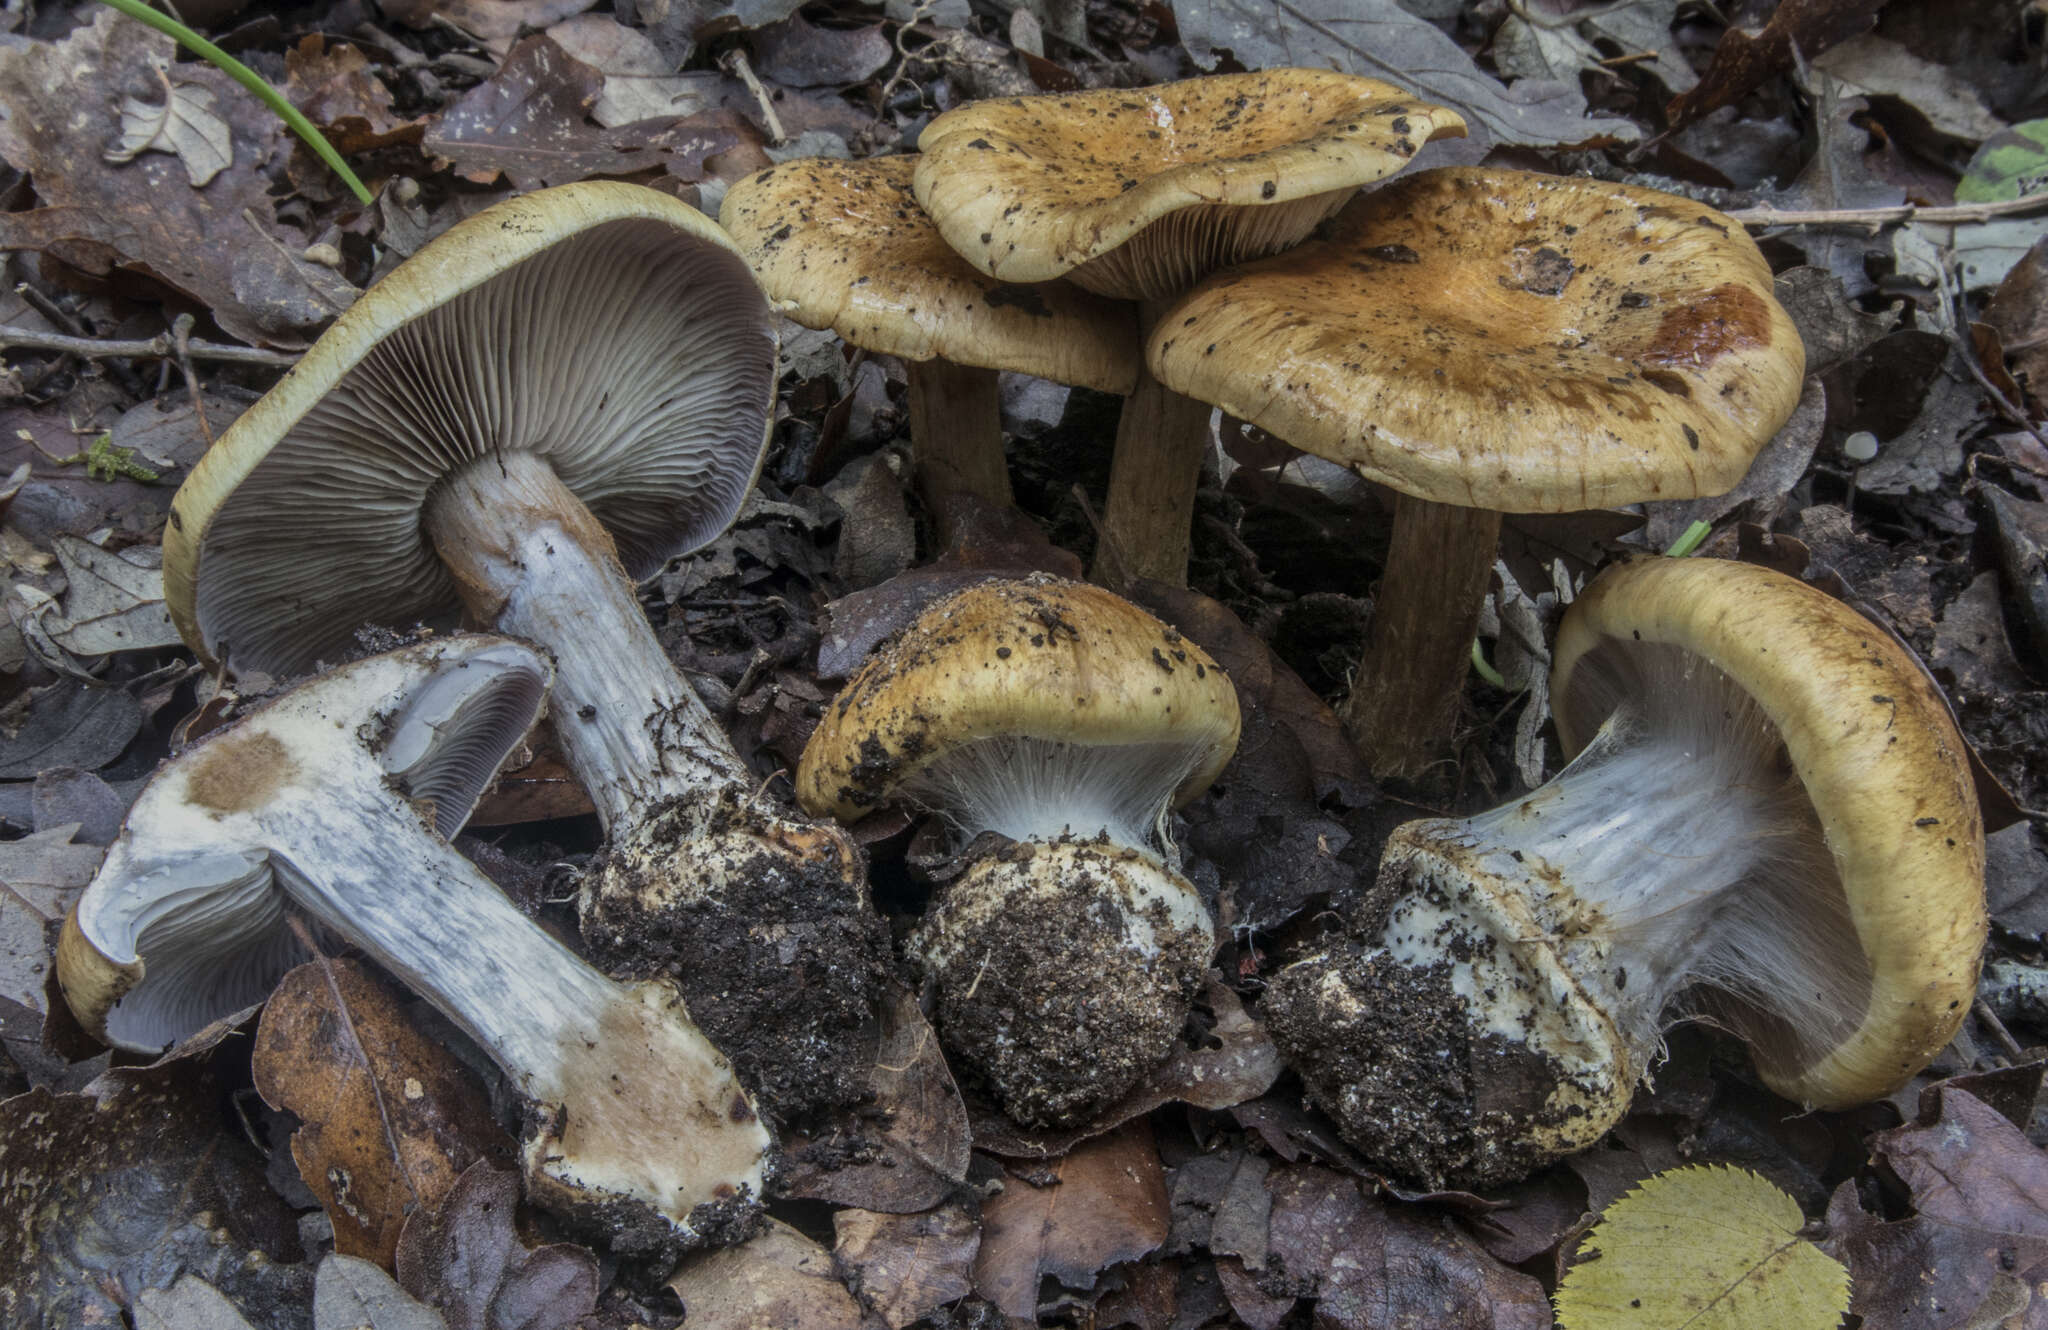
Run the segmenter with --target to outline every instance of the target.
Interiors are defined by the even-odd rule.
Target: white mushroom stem
[[[1012,505],[1013,497],[1002,438],[998,371],[957,364],[944,359],[905,362],[912,439],[920,487],[938,523],[941,545],[950,544],[953,534],[945,500],[954,493],[969,493],[1001,509]]]
[[[656,985],[622,986],[586,964],[525,916],[476,868],[425,826],[411,804],[384,797],[351,800],[347,818],[296,818],[271,857],[278,883],[306,913],[362,949],[448,1016],[488,1053],[540,1115],[527,1143],[529,1173],[574,1205],[634,1201],[662,1215],[685,1236],[697,1235],[691,1217],[696,1206],[759,1196],[769,1138],[726,1060],[689,1021],[680,1003]]]
[[[700,699],[671,665],[640,607],[609,535],[541,457],[519,451],[481,459],[444,480],[426,508],[426,530],[473,613],[497,629],[540,645],[555,658],[554,715],[558,737],[609,832],[635,824],[657,803],[745,782],[745,769]]]
[[[1195,500],[1207,447],[1211,406],[1165,387],[1141,361],[1137,386],[1126,400],[1119,421],[1097,555],[1090,572],[1091,580],[1117,590],[1144,578],[1183,587],[1186,583]],[[1150,300],[1141,307],[1141,346],[1169,304]]]
[[[1447,757],[1470,652],[1499,541],[1500,515],[1492,511],[1448,505],[1397,494],[1389,554],[1375,599],[1370,640],[1340,713],[1351,739],[1365,755],[1375,778],[1422,781],[1433,765]]]

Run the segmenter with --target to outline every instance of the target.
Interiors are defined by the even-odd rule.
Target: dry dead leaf
[[[946,1304],[958,1301],[972,1290],[972,1267],[982,1239],[978,1218],[961,1205],[949,1204],[917,1215],[891,1215],[863,1209],[843,1209],[834,1214],[836,1265],[865,1307],[894,1330],[910,1325]]]
[[[588,114],[601,126],[611,128],[642,121],[692,115],[715,105],[722,75],[678,72],[678,63],[665,58],[652,40],[639,30],[625,26],[607,14],[582,14],[550,27],[545,34],[569,56],[597,71],[602,77],[602,87]]]
[[[259,1025],[254,1054],[255,1086],[269,1104],[296,1114],[301,1123],[290,1144],[302,1178],[331,1216],[337,1251],[392,1268],[402,1227],[411,1212],[438,1207],[466,1168],[481,1158],[509,1163],[510,1143],[491,1117],[482,1089],[445,1049],[425,1039],[405,1018],[397,995],[355,963],[346,960],[298,966],[281,981]]]
[[[704,159],[740,142],[730,112],[713,111],[661,121],[641,121],[608,130],[589,121],[606,81],[598,70],[572,57],[550,38],[536,35],[517,44],[496,73],[432,120],[423,140],[424,151],[449,160],[466,180],[489,185],[502,174],[521,190],[601,176],[622,176],[659,168],[683,181],[701,180]]]
[[[116,554],[74,536],[59,535],[53,545],[68,580],[62,616],[41,615],[41,627],[58,646],[78,657],[96,657],[131,650],[145,650],[179,646],[183,642],[165,607],[160,552],[155,546],[138,546]]]
[[[682,1299],[689,1330],[759,1330],[762,1326],[784,1330],[863,1330],[868,1324],[857,1302],[834,1274],[831,1254],[788,1225],[772,1219],[766,1232],[744,1244],[690,1258],[668,1284]]]
[[[474,37],[495,54],[503,56],[522,32],[543,29],[591,8],[596,0],[386,0],[379,6],[390,18],[414,28],[432,28],[443,21]]]
[[[106,162],[127,163],[146,151],[166,152],[180,159],[192,187],[204,186],[233,162],[233,148],[229,126],[215,111],[215,95],[211,89],[193,83],[174,81],[159,71],[164,80],[164,100],[160,106],[136,96],[123,97],[120,108],[120,138],[101,154]]]
[[[480,1159],[463,1173],[438,1208],[417,1210],[405,1224],[395,1262],[398,1283],[407,1294],[439,1312],[449,1330],[539,1330],[572,1326],[594,1309],[598,1288],[597,1262],[587,1249],[567,1243],[553,1243],[529,1250],[518,1239],[514,1222],[519,1194],[519,1175]]]
[[[1772,12],[1763,29],[1753,33],[1734,26],[1725,31],[1716,46],[1711,64],[1696,87],[1673,99],[1666,111],[1673,130],[1734,102],[1774,75],[1791,70],[1796,60],[1813,60],[1831,47],[1870,29],[1884,0],[1784,0]]]
[[[169,285],[211,313],[228,333],[255,344],[300,348],[353,298],[353,288],[300,257],[306,241],[282,238],[263,165],[282,150],[285,131],[277,117],[224,73],[202,62],[178,65],[180,79],[214,92],[216,112],[232,132],[232,162],[202,187],[192,188],[172,159],[154,152],[114,167],[99,159],[108,137],[101,110],[128,96],[162,95],[153,70],[171,64],[174,40],[106,8],[59,43],[26,40],[0,53],[0,156],[33,179],[41,207],[0,214],[0,247],[43,251],[92,276],[131,273]]]
[[[1163,1174],[1149,1123],[1141,1119],[1113,1133],[1088,1140],[1049,1166],[1050,1184],[1036,1187],[1014,1172],[1005,1177],[1003,1190],[983,1204],[982,1242],[974,1264],[974,1286],[981,1296],[1012,1317],[1035,1318],[1041,1277],[1051,1276],[1070,1288],[1088,1289],[1107,1266],[1138,1259],[1159,1247],[1167,1238],[1169,1209]]]
[[[397,144],[418,143],[424,131],[425,118],[406,120],[395,114],[393,92],[373,74],[368,59],[354,46],[340,42],[330,43],[317,33],[307,35],[285,53],[285,93],[290,101],[320,128],[336,149],[344,154],[367,152]]]

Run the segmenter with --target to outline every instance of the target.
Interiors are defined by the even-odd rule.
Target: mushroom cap
[[[1632,502],[1718,494],[1733,487],[1797,404],[1804,368],[1803,344],[1774,296],[1770,268],[1737,222],[1684,198],[1624,185],[1503,170],[1455,168],[1418,172],[1354,200],[1316,241],[1204,282],[1157,320],[1147,360],[1162,384],[1256,424],[1290,443],[1423,500],[1502,512],[1564,512]]]
[[[1965,745],[1930,679],[1889,635],[1844,604],[1810,586],[1764,567],[1721,560],[1649,557],[1614,566],[1595,579],[1565,614],[1554,651],[1551,692],[1560,739],[1569,756],[1585,745],[1605,717],[1590,703],[1601,653],[1626,652],[1636,643],[1668,644],[1712,664],[1747,692],[1774,723],[1819,820],[1871,976],[1861,1020],[1838,1046],[1820,1053],[1772,1040],[1769,1031],[1748,1030],[1762,1077],[1775,1091],[1807,1104],[1836,1108],[1880,1098],[1899,1088],[1952,1039],[1974,995],[1986,929],[1983,832]]]
[[[422,529],[421,510],[438,481],[453,470],[510,449],[539,453],[616,539],[622,563],[637,577],[718,534],[737,512],[763,458],[773,401],[776,341],[771,313],[750,271],[726,234],[696,210],[649,188],[613,182],[588,182],[539,191],[495,205],[449,229],[363,295],[284,378],[212,446],[175,495],[165,541],[166,602],[182,634],[203,659],[287,674],[342,651],[363,622],[409,623],[455,607],[457,590]]]
[[[298,818],[310,791],[338,792],[363,786],[366,768],[414,803],[445,839],[459,831],[505,757],[529,731],[544,702],[550,668],[532,649],[504,637],[467,635],[420,644],[357,661],[279,697],[242,720],[208,736],[162,766],[140,794],[98,874],[76,902],[60,936],[56,970],[68,1004],[89,1032],[118,1047],[153,1052],[265,997],[285,970],[305,957],[287,923],[283,894],[275,888],[274,818]]]
[[[875,652],[827,709],[799,761],[796,785],[799,800],[811,813],[851,823],[882,803],[933,762],[979,741],[1004,738],[1040,739],[1076,745],[1172,745],[1194,754],[1172,800],[1177,807],[1204,791],[1232,757],[1241,719],[1233,685],[1209,654],[1148,613],[1104,590],[1087,584],[1040,577],[975,584],[934,603],[895,640]]]
[[[1358,187],[1399,171],[1430,139],[1464,135],[1463,119],[1375,79],[1323,70],[1277,69],[1194,79],[1139,89],[1109,89],[978,102],[943,113],[921,133],[915,193],[952,248],[983,272],[1009,281],[1040,282],[1067,275],[1097,291],[1129,299],[1166,299],[1221,267],[1286,248],[1302,238]],[[1131,251],[1102,268],[1093,265],[1129,245]]]
[[[856,160],[803,159],[766,168],[730,187],[720,208],[720,222],[736,241],[768,292],[798,324],[831,331],[854,346],[916,362],[940,358],[962,365],[1015,372],[1128,396],[1137,382],[1140,354],[1134,310],[1068,284],[1013,285],[978,272],[950,248],[912,194],[913,155]]]

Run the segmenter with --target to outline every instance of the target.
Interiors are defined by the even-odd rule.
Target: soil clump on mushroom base
[[[838,833],[783,820],[757,805],[738,806],[726,791],[709,800],[677,797],[654,809],[646,841],[728,845],[716,888],[692,893],[676,878],[652,873],[608,848],[592,865],[591,880],[604,883],[584,915],[584,937],[599,965],[634,978],[666,977],[680,988],[691,1016],[726,1056],[772,1118],[785,1123],[819,1107],[857,1102],[864,1094],[871,1065],[873,1009],[890,962],[887,931],[878,914],[862,908],[865,861]],[[797,853],[784,843],[793,834],[823,843]]]
[[[1127,922],[1113,862],[1131,855],[1105,840],[1096,846],[1069,836],[1050,843],[1064,853],[1066,865],[1059,876],[1033,875],[1034,889],[1013,899],[1009,907],[971,925],[979,959],[953,962],[933,981],[935,1022],[952,1048],[973,1050],[974,1070],[1005,1089],[1005,1110],[1020,1123],[1066,1125],[1124,1094],[1158,1063],[1161,1050],[1177,1040],[1214,948],[1213,937],[1179,923],[1156,897],[1136,910],[1137,929]],[[1012,842],[967,870],[1030,876],[1028,863],[1048,850],[1044,844]],[[1156,938],[1160,954],[1146,967],[1133,966],[1129,938],[1136,931]],[[946,906],[959,897],[943,897],[922,931],[937,936],[947,929]],[[1087,1060],[1073,1057],[1075,1047],[1091,1050]]]

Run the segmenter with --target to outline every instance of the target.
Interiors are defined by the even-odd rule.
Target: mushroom
[[[156,772],[62,930],[56,968],[66,1001],[89,1031],[120,1047],[150,1053],[262,998],[302,953],[287,920],[294,909],[338,934],[427,998],[491,1056],[525,1104],[523,1158],[532,1196],[568,1216],[600,1225],[623,1250],[669,1249],[743,1234],[752,1223],[770,1138],[726,1060],[693,1025],[673,988],[659,982],[617,984],[541,930],[449,844],[504,758],[537,719],[546,692],[549,668],[530,648],[502,638],[473,636],[424,643],[355,662],[298,688],[181,753]]]
[[[997,371],[1007,370],[1126,396],[1135,388],[1141,355],[1131,308],[1062,282],[1019,286],[986,276],[949,249],[910,188],[915,157],[895,156],[861,160],[805,159],[766,168],[730,187],[720,208],[720,223],[731,233],[770,295],[798,324],[832,331],[853,346],[903,359],[907,372],[912,436],[922,488],[944,528],[947,495],[964,491],[1000,507],[1012,503],[1001,434]]]
[[[1178,871],[1167,814],[1205,790],[1232,755],[1240,728],[1233,685],[1205,652],[1142,610],[1097,587],[1038,576],[977,584],[933,604],[897,640],[873,654],[830,706],[799,761],[796,790],[805,808],[849,822],[897,799],[938,812],[967,844],[963,870],[945,886],[908,948],[935,992],[939,1028],[951,1046],[984,1076],[1009,1115],[1028,1124],[1073,1124],[1121,1096],[1169,1052],[1215,949],[1214,925],[1196,890]]]
[[[1624,1114],[1671,1021],[1705,1016],[1747,1040],[1764,1084],[1810,1107],[1839,1108],[1885,1096],[1903,1085],[1952,1038],[1973,995],[1986,929],[1983,834],[1965,747],[1931,681],[1885,632],[1818,590],[1761,566],[1647,556],[1606,570],[1565,613],[1554,655],[1551,699],[1569,766],[1527,797],[1475,817],[1406,823],[1388,841],[1376,883],[1347,911],[1340,943],[1277,974],[1260,1004],[1276,1043],[1347,1139],[1369,1157],[1430,1186],[1501,1183],[1593,1143]]]
[[[1770,268],[1737,222],[1687,199],[1629,186],[1511,171],[1461,168],[1418,172],[1354,201],[1318,239],[1279,257],[1213,277],[1172,308],[1152,333],[1147,361],[1163,383],[1398,491],[1390,552],[1377,596],[1371,640],[1341,714],[1377,776],[1417,779],[1443,754],[1505,512],[1567,512],[1607,505],[1718,494],[1730,489],[1796,406],[1804,367],[1802,341],[1774,298]]]
[[[840,831],[788,819],[757,797],[749,773],[695,693],[676,673],[638,604],[633,582],[730,523],[761,464],[774,388],[775,342],[770,311],[745,262],[717,226],[673,198],[639,186],[597,181],[539,191],[492,206],[432,241],[355,303],[277,386],[224,433],[176,494],[164,545],[167,605],[186,639],[206,661],[287,675],[344,652],[361,623],[406,623],[465,604],[475,620],[536,643],[554,657],[556,733],[608,832],[608,853],[582,885],[585,924],[606,965],[636,974],[675,971],[696,1017],[778,1114],[861,1094],[866,1079],[854,1036],[866,1021],[885,941],[865,892],[862,855]]]
[[[978,102],[944,113],[923,130],[914,178],[916,196],[952,248],[981,271],[1007,282],[1043,282],[1063,277],[1105,295],[1141,302],[1140,323],[1149,332],[1165,305],[1212,272],[1296,245],[1364,184],[1399,171],[1427,141],[1465,134],[1463,119],[1378,80],[1324,70],[1279,69],[1200,78],[1139,89],[1109,89]],[[1210,408],[1142,373],[1120,421],[1094,579],[1185,581],[1194,499],[1207,440]]]

